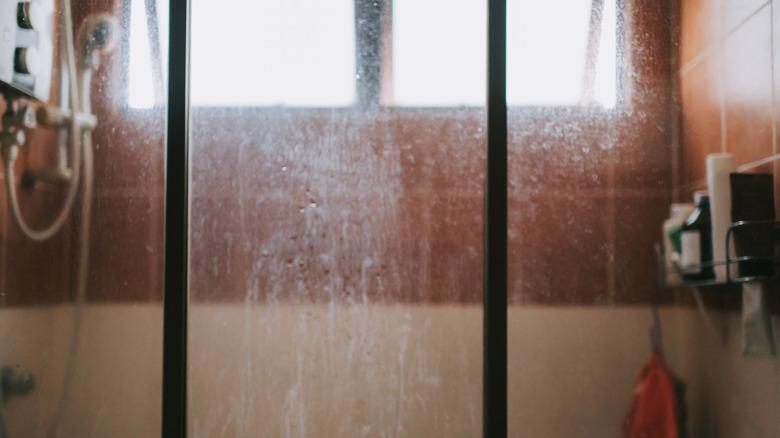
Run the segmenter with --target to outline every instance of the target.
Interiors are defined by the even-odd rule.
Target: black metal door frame
[[[190,2],[186,0],[170,0],[167,133],[166,137],[164,307],[162,436],[166,438],[185,438],[187,430],[187,320],[188,298],[189,180],[189,62]],[[506,0],[488,0],[487,111],[487,160],[485,198],[485,211],[483,313],[484,336],[483,343],[483,437],[498,438],[507,436],[507,117],[506,94]]]
[[[507,265],[507,188],[508,184],[507,155],[506,55],[506,0],[488,0],[487,101],[487,159],[484,220],[485,226],[484,254],[483,321],[483,437],[506,437],[507,433]]]
[[[189,66],[190,0],[170,0],[169,11],[168,109],[167,116],[165,178],[165,234],[163,320],[163,371],[162,436],[166,438],[186,438],[187,388],[187,338],[189,207]]]

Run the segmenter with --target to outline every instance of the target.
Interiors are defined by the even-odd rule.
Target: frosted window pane
[[[398,109],[373,106],[354,108],[194,108],[191,114],[190,268],[188,324],[188,432],[191,437],[479,437],[482,417],[482,289],[485,132],[484,102],[475,108]],[[308,19],[336,17],[332,11],[298,8],[299,20],[289,17],[292,7],[273,9],[275,0],[260,0],[246,11],[262,8],[270,15],[264,21],[275,22],[277,54],[312,53],[323,46],[315,40],[309,48],[292,36]],[[302,86],[296,72],[290,72],[271,90],[281,101],[321,99],[322,87]],[[453,31],[449,19],[440,20],[442,3],[420,17],[433,36]],[[236,30],[235,20],[194,21],[193,35],[207,35]],[[193,79],[192,96],[222,96],[224,82]],[[484,91],[484,78],[441,85],[440,93],[455,96],[463,89]],[[354,54],[337,59],[326,55],[333,71],[348,70],[354,80]],[[464,16],[463,26],[485,32],[483,16]],[[244,93],[251,96],[269,88],[263,81],[248,81]],[[338,17],[330,32],[354,31],[355,26]],[[484,58],[464,53],[463,65],[484,66]],[[254,51],[256,40],[236,41],[237,50]],[[193,54],[202,53],[208,41],[193,39]],[[374,26],[360,26],[361,32],[374,32]],[[358,35],[358,41],[369,40],[377,35]]]
[[[152,65],[148,35],[148,30],[143,0],[134,0],[131,6],[131,15],[130,19],[131,31],[131,38],[129,44],[129,68],[128,103],[131,108],[150,108],[154,106],[155,100],[153,80]]]
[[[354,20],[352,0],[284,0],[266,1],[244,0],[197,0],[193,2],[192,23],[192,100],[194,105],[262,105],[333,106],[350,105],[355,100]]]
[[[591,0],[549,0],[545,1],[525,0],[509,0],[507,6],[508,22],[507,93],[508,103],[518,105],[576,105],[580,100],[584,75],[586,46],[587,47]]]
[[[161,79],[164,89],[167,82],[167,57],[161,60],[153,60],[152,52],[152,45],[155,41],[149,31],[146,4],[145,0],[132,0],[131,6],[129,52],[128,105],[132,108],[144,109],[152,107],[163,102],[166,96],[155,96],[155,82],[153,66],[154,62],[159,63]],[[157,15],[157,33],[160,46],[159,51],[163,54],[168,54],[168,24],[169,20],[168,9],[170,4],[166,1],[158,0],[155,4]]]
[[[395,0],[393,7],[393,81],[394,99],[391,103],[401,106],[431,106],[482,105],[485,99],[485,62],[473,62],[486,59],[485,3],[471,0],[450,1],[444,0]],[[580,103],[583,89],[592,0],[552,0],[548,1],[508,0],[508,52],[507,65],[508,81],[507,100],[509,105],[534,106],[576,105]],[[594,99],[606,107],[614,107],[616,91],[616,23],[614,2],[606,1],[603,7],[600,40],[596,69]],[[431,31],[431,16],[436,16],[436,32]]]
[[[486,59],[486,2],[471,0],[395,0],[393,7],[393,68],[395,104],[405,106],[418,106],[483,105],[485,101]]]
[[[617,91],[617,55],[616,38],[617,36],[616,5],[614,1],[605,1],[603,7],[601,32],[594,87],[594,100],[607,108],[612,108],[616,105]]]
[[[274,1],[224,0],[220,1],[194,0],[192,4],[191,60],[191,103],[196,106],[263,106],[282,105],[312,107],[350,106],[355,101],[355,48],[353,0],[278,0]],[[143,4],[144,0],[133,0],[133,15],[131,32],[130,79],[129,103],[131,107],[148,107],[153,101],[153,86]],[[167,20],[161,20],[162,34],[167,34]]]

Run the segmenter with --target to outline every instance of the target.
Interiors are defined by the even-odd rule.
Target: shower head
[[[79,32],[79,52],[81,56],[81,64],[82,68],[96,70],[100,64],[100,56],[113,50],[117,44],[119,31],[120,27],[118,21],[113,15],[106,13],[89,15],[84,21]]]

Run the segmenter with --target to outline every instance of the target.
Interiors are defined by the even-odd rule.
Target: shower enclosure
[[[775,173],[776,145],[777,5],[772,1],[506,0],[92,0],[70,4],[76,58],[99,48],[99,61],[71,107],[70,80],[67,43],[55,43],[50,98],[25,99],[32,107],[79,108],[94,115],[90,144],[78,150],[94,152],[92,177],[84,177],[62,229],[40,243],[28,238],[15,220],[11,197],[0,194],[0,437],[299,437],[622,436],[638,377],[655,347],[685,387],[679,437],[780,437],[780,370],[775,359],[741,357],[740,287],[660,288],[655,251],[671,202],[686,202],[704,186],[704,157],[711,152],[733,152],[740,171]],[[35,172],[75,163],[67,127],[53,130],[38,116],[38,126],[19,128],[27,137],[10,169],[0,176],[14,188],[23,220],[36,230],[49,225],[67,203],[69,185]],[[81,37],[105,22],[117,26],[109,47]],[[55,41],[64,35],[66,2],[54,1]],[[16,12],[43,0],[23,0]]]

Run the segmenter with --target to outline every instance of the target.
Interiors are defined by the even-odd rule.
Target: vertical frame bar
[[[484,356],[483,369],[483,437],[507,437],[507,182],[507,116],[506,93],[506,0],[488,0],[487,131],[487,159],[485,207],[484,285],[483,340]]]
[[[616,77],[617,91],[616,108],[622,110],[626,108],[626,94],[627,88],[626,84],[627,74],[626,60],[628,60],[626,42],[626,26],[625,7],[624,0],[615,0],[616,20]]]
[[[356,71],[357,102],[359,106],[364,107],[378,106],[380,102],[382,67],[382,39],[383,35],[382,22],[383,14],[389,3],[384,0],[354,0]]]
[[[163,366],[162,436],[166,438],[182,438],[186,436],[187,384],[187,335],[188,257],[189,217],[188,211],[189,195],[189,161],[188,150],[189,128],[189,25],[190,5],[188,0],[170,0],[168,91],[165,196],[165,240]]]

